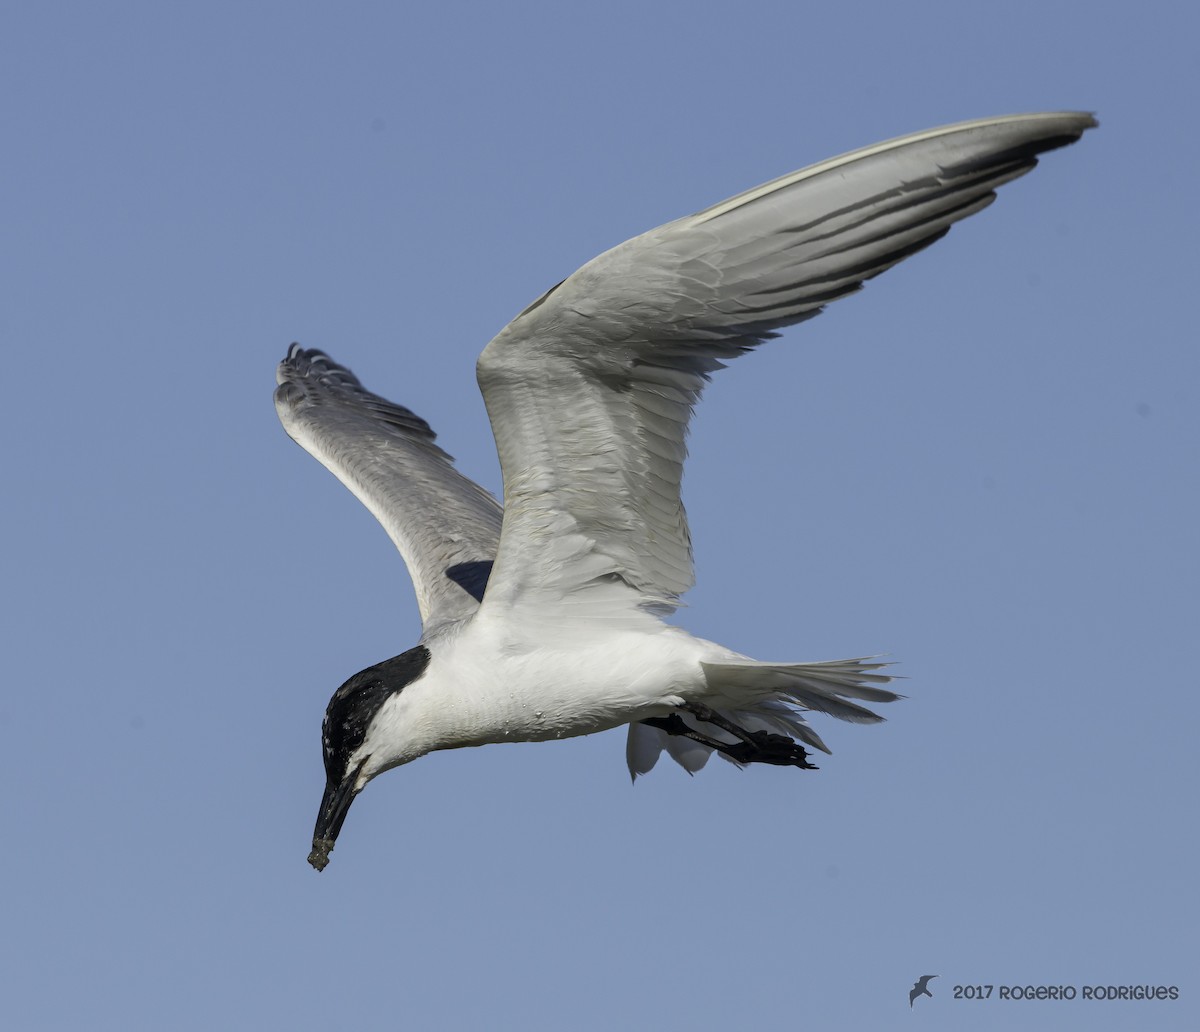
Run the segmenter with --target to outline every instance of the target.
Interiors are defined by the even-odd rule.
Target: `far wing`
[[[427,423],[412,412],[366,390],[352,373],[319,351],[292,346],[277,371],[276,409],[287,433],[331,471],[376,516],[401,553],[412,577],[426,636],[443,623],[468,617],[479,606],[496,552],[502,518],[502,508],[488,492],[453,468],[452,459],[434,443],[435,435]]]
[[[1039,153],[1072,143],[1096,121],[1085,113],[1053,113],[1002,117],[950,126],[892,140],[795,172],[698,213],[641,235],[597,257],[514,319],[483,351],[477,374],[487,404],[503,469],[505,517],[500,549],[484,607],[532,602],[549,614],[560,601],[608,600],[658,611],[668,610],[693,583],[690,541],[680,491],[687,421],[709,375],[728,360],[856,290],[867,280],[939,239],[955,223],[992,203],[995,189],[1033,169]]]

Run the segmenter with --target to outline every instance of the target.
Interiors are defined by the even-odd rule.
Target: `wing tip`
[[[326,352],[292,343],[277,369],[276,378],[275,404],[280,413],[298,408],[305,404],[318,405],[337,399],[344,403],[349,403],[371,419],[391,426],[406,434],[431,443],[436,440],[436,434],[426,421],[406,407],[390,401],[368,390],[351,370],[332,359]]]
[[[288,380],[293,380],[314,377],[334,377],[340,385],[348,385],[362,389],[362,384],[350,369],[338,363],[322,350],[313,348],[305,348],[294,341],[289,347],[285,356],[277,368],[277,381],[281,384]]]

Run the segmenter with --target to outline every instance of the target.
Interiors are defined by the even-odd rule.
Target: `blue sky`
[[[7,5],[0,40],[4,153],[0,320],[5,369],[4,685],[0,700],[6,826],[0,980],[14,1029],[352,1028],[696,1029],[726,1027],[1183,1029],[1198,1020],[1195,784],[1198,456],[1195,279],[1195,15],[1173,8],[1034,5],[748,3],[733,4],[128,4]],[[884,726],[819,725],[834,752],[817,774],[713,765],[693,779],[666,764],[630,787],[620,732],[556,743],[436,754],[379,780],[356,802],[329,870],[319,877],[304,862],[323,782],[318,723],[329,695],[350,673],[414,644],[420,625],[402,564],[366,510],[282,433],[271,405],[274,368],[291,340],[322,348],[429,421],[465,471],[498,491],[497,463],[472,367],[480,348],[524,305],[603,248],[809,162],[905,132],[982,115],[1056,108],[1097,110],[1103,126],[1005,191],[996,205],[850,299],[721,374],[698,412],[686,485],[700,580],[679,620],[691,631],[768,660],[890,654],[907,680]],[[1175,1003],[954,1001],[954,984],[1178,985]],[[908,1008],[908,987],[929,972],[935,996]]]

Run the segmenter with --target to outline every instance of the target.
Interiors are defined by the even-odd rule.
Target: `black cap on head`
[[[328,705],[322,727],[322,741],[326,780],[326,785],[314,832],[313,848],[308,861],[318,870],[323,870],[357,791],[357,782],[365,757],[353,770],[349,769],[350,758],[362,745],[372,722],[386,700],[420,677],[430,661],[430,652],[423,646],[418,646],[398,656],[366,669],[353,676],[335,692]]]

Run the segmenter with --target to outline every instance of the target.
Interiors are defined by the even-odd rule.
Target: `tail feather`
[[[741,660],[702,664],[711,695],[708,703],[724,718],[749,732],[762,731],[786,735],[809,747],[828,754],[830,749],[805,718],[805,712],[819,712],[855,723],[876,723],[885,719],[857,702],[887,703],[903,697],[880,686],[894,680],[893,676],[876,672],[890,664],[866,657],[828,662],[786,664]],[[664,749],[691,774],[703,768],[713,750],[701,743],[642,724],[631,724],[628,732],[627,760],[632,778],[651,770]],[[730,741],[731,736],[720,729],[681,712],[681,718],[704,735],[720,742]],[[722,759],[744,766],[722,753]]]
[[[749,660],[702,664],[708,685],[718,695],[746,704],[773,699],[791,702],[803,708],[857,723],[875,723],[884,719],[869,709],[849,700],[854,699],[879,703],[891,702],[901,697],[894,692],[874,685],[892,681],[892,675],[875,673],[889,664],[874,661],[876,656],[831,662],[778,664]]]

